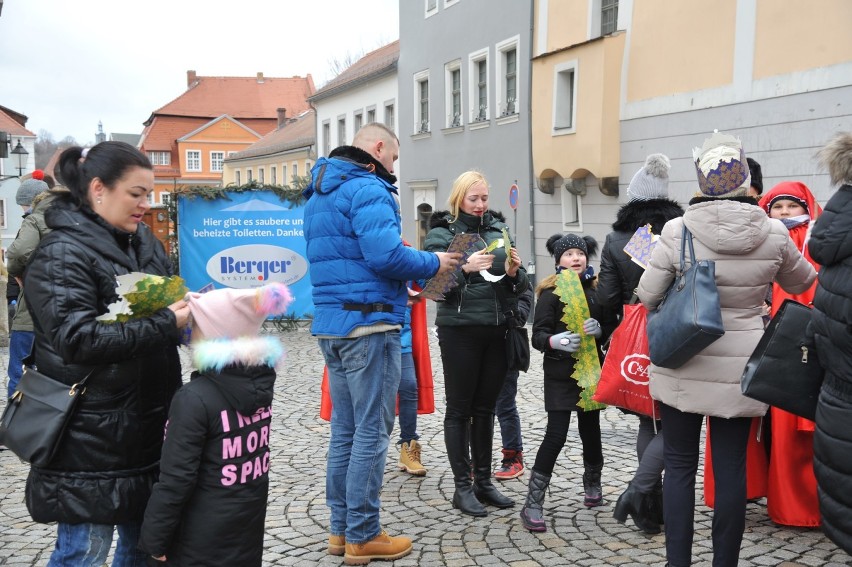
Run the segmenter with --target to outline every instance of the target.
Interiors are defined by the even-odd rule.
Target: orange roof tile
[[[254,157],[269,155],[297,148],[315,145],[315,114],[313,110],[309,110],[296,117],[296,118],[270,133],[245,150],[236,153],[224,161],[235,159]]]
[[[25,136],[32,137],[36,135],[29,130],[16,119],[15,115],[23,119],[23,124],[27,122],[27,117],[4,107],[0,107],[0,130],[8,133],[12,136]]]
[[[157,115],[164,115],[211,119],[226,114],[240,121],[253,118],[276,118],[276,108],[286,108],[289,113],[295,114],[308,109],[307,98],[313,94],[315,90],[312,77],[268,78],[259,73],[257,77],[210,77],[196,76],[194,81],[183,94],[154,112],[145,124],[148,125]]]
[[[320,100],[371,79],[379,77],[396,70],[399,56],[399,39],[365,55],[325,85],[310,97],[310,101]]]

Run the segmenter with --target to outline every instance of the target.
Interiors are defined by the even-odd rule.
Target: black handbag
[[[818,398],[824,375],[824,370],[818,360],[809,326],[812,310],[806,306],[787,298],[770,322],[746,365],[741,381],[742,392],[746,396],[810,420],[814,420]]]
[[[507,329],[505,340],[505,346],[508,370],[528,372],[530,364],[530,344],[527,328],[518,321],[517,314],[509,305],[503,288],[497,283],[492,283],[506,321]]]
[[[684,225],[682,237],[679,268],[674,279],[663,300],[656,310],[649,313],[647,327],[649,343],[649,355],[652,363],[657,366],[674,369],[679,368],[725,333],[718,291],[715,281],[715,262],[711,260],[696,260],[691,232]],[[685,268],[685,254],[688,245],[691,265]]]
[[[81,397],[85,392],[85,385],[91,373],[78,382],[70,386],[47,376],[30,367],[25,367],[24,372],[13,395],[8,401],[0,421],[0,444],[4,445],[21,459],[36,466],[46,466],[52,459],[61,441],[68,423]]]

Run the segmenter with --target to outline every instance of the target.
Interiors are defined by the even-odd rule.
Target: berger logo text
[[[209,259],[206,266],[207,273],[215,281],[231,288],[251,288],[260,286],[270,282],[278,282],[290,285],[298,281],[306,275],[308,266],[305,257],[289,249],[272,245],[255,244],[233,247],[220,252]]]

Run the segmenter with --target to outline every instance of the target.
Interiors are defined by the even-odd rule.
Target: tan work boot
[[[330,534],[329,537],[327,552],[330,555],[336,556],[340,556],[344,555],[345,551],[345,535],[338,535]]]
[[[401,536],[391,537],[383,530],[375,537],[369,541],[359,544],[345,543],[344,564],[349,565],[364,565],[373,560],[396,560],[409,554],[412,549],[412,543],[410,538]]]
[[[415,476],[423,476],[427,473],[427,469],[421,464],[421,446],[415,439],[400,445],[400,454],[398,466],[399,470],[403,470]]]

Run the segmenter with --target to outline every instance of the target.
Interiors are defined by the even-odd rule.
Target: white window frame
[[[241,172],[238,168],[236,171],[235,169],[235,184],[238,186],[242,185],[241,180]]]
[[[160,193],[159,198],[160,196],[160,204],[168,207],[172,200],[172,194],[166,191]]]
[[[371,105],[366,108],[366,117],[367,115],[366,122],[367,124],[376,122],[376,105]]]
[[[151,162],[153,166],[167,166],[171,165],[171,152],[159,151],[148,151],[148,157]]]
[[[324,120],[322,124],[322,133],[323,155],[327,157],[331,150],[331,141],[330,124],[330,120]],[[284,171],[286,174],[286,164],[284,167]],[[286,184],[286,175],[284,180]]]
[[[358,109],[353,112],[353,138],[355,133],[357,133],[364,124],[363,119],[364,115],[363,113],[363,109]]]
[[[308,160],[306,160],[305,163],[305,174],[308,175],[310,174],[312,163]]]
[[[489,50],[487,47],[471,53],[468,58],[469,99],[470,121],[471,125],[476,122],[486,122],[490,119],[491,113],[490,103],[491,97],[491,82],[489,77],[490,71],[489,54]],[[486,99],[484,113],[481,112],[479,98],[479,62],[484,61],[486,65],[485,71],[486,83]]]
[[[298,164],[299,163],[294,161],[291,165],[291,169],[292,175],[293,178],[297,178],[299,175],[298,170],[299,172]]]
[[[438,13],[438,8],[439,0],[424,0],[424,19],[432,16]],[[434,1],[434,7],[431,8],[429,7],[430,1]]]
[[[395,99],[391,99],[384,102],[383,107],[384,116],[383,117],[383,124],[396,133],[396,103]]]
[[[199,150],[189,150],[189,149],[185,151],[186,161],[186,171],[191,172],[202,172],[201,151]],[[191,159],[198,165],[195,167],[191,167],[190,162]],[[190,154],[196,154],[194,157],[190,159]]]
[[[464,110],[464,106],[463,102],[464,92],[461,69],[461,59],[456,60],[445,64],[445,101],[446,117],[445,128],[462,127],[466,122],[463,114]],[[459,100],[459,107],[458,116],[456,116],[453,106],[453,81],[452,77],[454,72],[459,72],[459,90],[458,94]]]
[[[152,191],[148,193],[147,192],[146,198],[148,205],[153,205],[154,203],[154,198],[155,196],[153,191]]]
[[[289,186],[289,179],[287,176],[288,168],[286,163],[282,163],[282,185]]]
[[[337,116],[337,147],[346,145],[347,136],[346,123],[346,115],[342,114]]]
[[[563,231],[570,230],[582,230],[582,197],[574,194],[565,189],[564,185],[560,185],[556,190],[561,194],[561,201],[560,205]]]
[[[420,134],[428,134],[431,130],[430,117],[432,113],[431,97],[430,90],[431,86],[430,81],[430,71],[427,69],[414,74],[414,92],[413,97],[414,119],[413,132],[415,135]],[[425,81],[427,86],[426,90],[427,94],[426,103],[427,117],[422,116],[423,111],[421,93],[421,84]]]
[[[272,185],[277,185],[277,166],[273,165],[271,166],[270,167],[270,181]]]
[[[496,47],[496,79],[495,83],[498,87],[496,94],[496,100],[497,116],[505,117],[519,114],[520,102],[519,94],[521,82],[520,69],[520,36],[516,35],[497,44]],[[511,50],[515,50],[515,89],[514,112],[508,112],[508,106],[507,79],[506,74],[507,70],[506,55]]]
[[[246,172],[247,176],[246,174],[247,180],[246,178],[246,183],[249,183],[253,181],[253,172],[251,168],[247,168]]]
[[[258,167],[258,182],[262,184],[266,183],[265,182],[265,168],[261,167]]]
[[[221,151],[210,151],[210,172],[222,172],[225,158],[225,153]],[[216,156],[219,156],[217,160]],[[217,167],[217,163],[218,161],[218,169]]]
[[[459,0],[444,0],[444,9],[455,5],[458,4]]]
[[[577,59],[558,64],[554,67],[552,123],[552,135],[556,136],[576,133],[577,100],[578,86],[578,61]],[[565,125],[565,119],[568,113],[561,102],[561,98],[568,90],[567,73],[573,73],[573,85],[570,85],[571,102],[570,115],[570,125]]]

